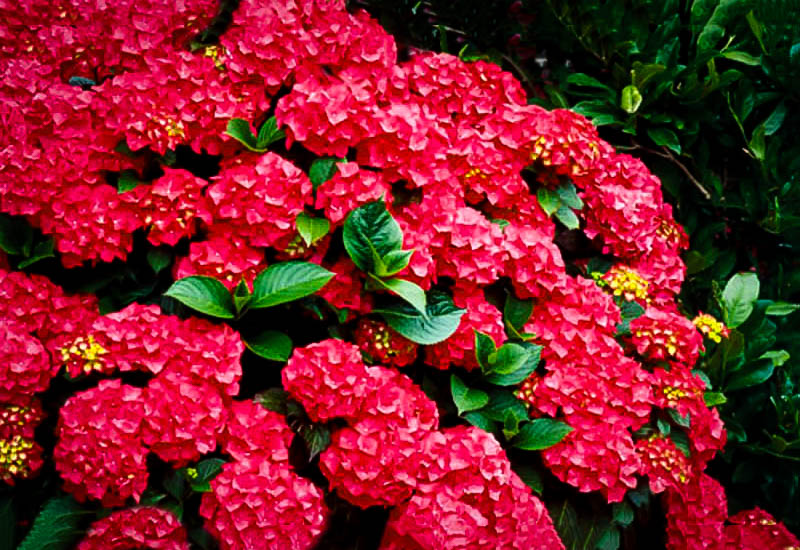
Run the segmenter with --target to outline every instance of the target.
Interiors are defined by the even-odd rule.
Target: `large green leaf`
[[[538,418],[524,425],[513,442],[513,446],[526,450],[540,450],[548,448],[558,443],[574,429],[564,422],[548,418]]]
[[[400,304],[391,308],[375,310],[375,313],[380,313],[391,327],[405,337],[419,344],[428,345],[436,344],[449,338],[457,329],[465,310],[456,307],[449,296],[441,292],[431,291],[428,296],[428,300],[425,316],[408,304]]]
[[[295,300],[312,294],[322,288],[335,274],[314,263],[299,261],[292,261],[273,264],[261,272],[255,279],[252,299],[249,305],[250,309],[266,308]]]
[[[292,349],[292,341],[285,333],[273,330],[265,330],[255,335],[246,337],[244,342],[248,349],[249,349],[259,356],[273,361],[286,362],[291,355]]]
[[[228,121],[227,129],[225,133],[240,142],[248,149],[252,151],[260,152],[258,145],[256,136],[253,133],[250,123],[246,120],[238,118],[234,118]]]
[[[726,385],[724,390],[727,392],[733,391],[753,386],[763,383],[771,377],[775,369],[775,365],[774,361],[767,359],[759,360],[734,373]]]
[[[517,385],[529,377],[539,364],[542,347],[528,343],[521,344],[507,343],[498,350],[496,362],[485,376],[488,382],[501,386],[508,386]]]
[[[489,396],[483,391],[467,387],[461,379],[455,375],[451,375],[451,393],[459,415],[470,411],[474,411],[483,407],[489,403]]]
[[[330,222],[324,218],[318,218],[312,217],[303,212],[296,217],[296,226],[299,234],[308,247],[326,235],[330,230]]]
[[[517,331],[521,331],[531,316],[533,309],[534,300],[521,300],[509,293],[504,304],[503,315],[505,323]]]
[[[83,517],[92,513],[83,510],[77,502],[70,496],[59,496],[48,500],[35,520],[33,526],[16,550],[66,550],[73,547],[82,535],[80,525]]]
[[[371,276],[371,280],[382,288],[391,292],[402,298],[423,315],[426,313],[426,300],[425,291],[415,283],[402,279],[397,278],[391,279],[381,279],[377,277]]]
[[[730,328],[736,328],[746,321],[752,312],[754,304],[758,297],[760,289],[760,284],[756,273],[739,273],[733,276],[727,283],[722,295],[724,319],[726,325]]]
[[[173,298],[193,309],[205,314],[216,317],[229,319],[235,317],[234,303],[228,290],[221,282],[213,278],[204,276],[190,276],[177,281],[166,291],[165,295]]]
[[[331,178],[335,172],[335,166],[339,159],[333,158],[320,158],[312,162],[309,171],[309,178],[311,181],[315,190],[320,185]]]
[[[261,126],[256,137],[256,148],[260,151],[266,151],[269,146],[285,137],[285,133],[277,127],[277,121],[274,115],[266,121]]]
[[[345,249],[357,267],[363,271],[375,273],[376,262],[391,252],[402,248],[403,236],[400,227],[387,210],[383,199],[365,204],[352,211],[346,219],[343,230],[343,238]]]

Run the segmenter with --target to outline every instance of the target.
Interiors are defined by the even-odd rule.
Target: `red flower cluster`
[[[788,531],[784,525],[778,522],[768,513],[758,508],[748,511],[742,511],[728,518],[729,524],[725,529],[725,543],[727,548],[746,550],[787,550],[800,547],[800,540]]]
[[[156,507],[142,506],[117,511],[106,517],[93,523],[86,536],[78,546],[78,550],[124,550],[145,547],[155,550],[189,550],[186,530],[173,513]]]
[[[360,350],[375,362],[396,367],[402,367],[414,362],[417,356],[418,345],[402,336],[383,322],[363,317],[359,322],[354,334],[354,339]]]

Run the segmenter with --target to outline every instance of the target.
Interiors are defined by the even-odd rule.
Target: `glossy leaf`
[[[474,411],[483,407],[489,403],[489,395],[480,390],[468,388],[460,378],[455,375],[451,375],[451,393],[459,415],[470,411]]]
[[[563,440],[574,429],[566,423],[554,419],[546,418],[538,418],[524,425],[519,434],[512,443],[516,447],[525,450],[541,450],[549,448]]]
[[[204,276],[191,276],[175,281],[164,295],[174,298],[189,307],[200,312],[214,317],[230,319],[235,317],[235,307],[229,291],[221,282],[213,278]]]
[[[249,308],[254,309],[269,307],[296,300],[314,293],[323,287],[335,274],[314,263],[298,261],[273,264],[259,274],[254,281],[253,296]]]
[[[253,336],[250,336],[244,339],[245,346],[256,354],[263,358],[280,362],[286,362],[292,354],[292,342],[288,335],[282,332],[273,330],[265,330]]]
[[[324,218],[318,218],[312,217],[302,212],[296,217],[296,226],[299,234],[307,246],[310,246],[320,239],[327,235],[330,230],[330,222]]]
[[[438,343],[450,337],[457,329],[465,310],[456,307],[448,295],[434,291],[428,294],[428,300],[425,316],[408,304],[400,304],[394,307],[375,310],[374,313],[380,313],[391,327],[402,335],[414,342],[425,345],[430,345]]]
[[[725,325],[730,328],[736,328],[746,321],[752,312],[754,304],[758,297],[760,290],[760,286],[758,278],[755,273],[738,273],[729,280],[722,294],[724,319]]]
[[[383,288],[402,298],[416,309],[422,315],[426,315],[426,298],[425,291],[415,283],[402,279],[382,279],[372,276],[370,279]]]
[[[391,252],[402,249],[403,235],[399,226],[389,213],[383,200],[379,200],[365,204],[351,212],[346,219],[343,230],[343,238],[346,251],[357,267],[363,271],[371,273],[375,273],[376,258],[381,259]]]

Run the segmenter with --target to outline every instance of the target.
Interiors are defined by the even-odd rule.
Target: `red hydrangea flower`
[[[287,425],[284,417],[252,401],[236,401],[231,404],[225,429],[220,439],[222,450],[237,460],[244,460],[257,455],[273,462],[288,462],[288,453],[294,434]]]
[[[381,549],[444,549],[484,547],[489,548],[538,548],[557,550],[563,548],[544,505],[537,499],[512,470],[504,451],[492,436],[481,430],[471,427],[459,427],[429,434],[423,444],[423,457],[418,476],[418,487],[413,497],[393,510],[381,545]]]
[[[63,479],[65,490],[73,494],[77,500],[83,501],[88,497],[102,501],[104,507],[123,506],[131,496],[137,501],[147,485],[146,450],[141,440],[141,427],[145,412],[142,389],[121,384],[118,380],[101,381],[97,387],[77,394],[67,400],[61,409],[57,432],[59,438],[53,453],[56,467]]]
[[[688,481],[680,490],[668,489],[664,494],[667,524],[667,548],[671,550],[696,549],[718,549],[725,538],[723,525],[727,514],[727,503],[723,487],[705,473]]]
[[[725,526],[725,539],[727,548],[745,550],[787,550],[800,547],[800,541],[781,522],[777,522],[770,514],[756,507],[752,510],[740,512],[728,518],[729,525]]]
[[[16,479],[27,479],[36,475],[44,462],[42,456],[43,448],[31,438],[17,434],[6,438],[0,438],[0,480],[13,486]]]
[[[209,183],[185,170],[163,167],[165,174],[148,185],[143,184],[120,195],[123,201],[136,207],[143,217],[143,224],[150,227],[147,239],[155,245],[165,244],[173,246],[183,237],[191,237],[196,231],[196,220],[202,220],[207,224],[212,222],[206,199],[201,192]]]
[[[290,548],[300,550],[313,548],[326,526],[328,513],[319,489],[308,480],[300,477],[285,463],[275,463],[256,457],[251,459],[225,464],[222,472],[210,482],[212,491],[203,495],[199,514],[206,519],[205,527],[219,542],[222,550],[236,550],[244,548],[261,548],[277,550]]]
[[[207,194],[211,201],[215,221],[224,223],[225,231],[243,238],[253,247],[271,246],[280,239],[295,234],[295,218],[311,200],[312,184],[306,175],[290,162],[273,153],[266,153],[253,165],[242,165],[225,168],[214,178],[215,182],[208,189]]]
[[[344,162],[335,164],[335,171],[332,177],[317,187],[315,208],[324,209],[326,218],[334,224],[342,222],[351,211],[364,204],[382,198],[390,205],[392,198],[390,186],[383,179],[381,173],[359,169],[358,164],[353,162]]]
[[[180,465],[184,465],[199,458],[204,454],[214,451],[224,428],[228,413],[225,400],[219,389],[200,378],[168,371],[157,376],[150,381],[144,393],[144,418],[142,434],[143,441],[163,460]]]
[[[453,292],[453,300],[455,305],[466,310],[455,333],[445,341],[425,348],[425,363],[440,369],[446,369],[452,366],[460,366],[470,370],[478,367],[475,355],[475,330],[490,336],[499,348],[506,339],[502,316],[502,313],[485,299],[482,288],[475,285],[458,285]]]
[[[14,403],[23,405],[27,403],[34,394],[46,390],[51,380],[57,373],[60,366],[52,364],[50,357],[41,342],[29,333],[25,326],[12,320],[0,320],[0,402]]]
[[[130,550],[145,547],[155,550],[190,550],[186,531],[174,514],[166,510],[150,506],[142,506],[116,511],[91,525],[86,536],[78,546],[78,550]]]
[[[416,358],[418,345],[404,337],[392,329],[384,322],[366,318],[362,318],[359,322],[354,333],[354,339],[357,346],[375,362],[396,367],[402,367],[413,363]]]
[[[6,403],[0,404],[0,439],[8,440],[16,435],[20,435],[25,438],[30,439],[34,438],[34,431],[44,418],[45,414],[42,408],[41,402],[37,399],[30,399],[23,405]]]
[[[298,401],[302,404],[311,419],[316,422],[329,420],[337,417],[350,418],[357,416],[368,387],[367,368],[362,361],[360,350],[357,346],[340,340],[330,339],[300,348],[296,348],[281,374],[284,388]]]
[[[175,265],[174,277],[178,279],[194,275],[201,275],[213,277],[221,281],[231,291],[243,278],[250,287],[257,274],[266,267],[263,250],[252,248],[246,245],[244,241],[233,236],[214,236],[207,241],[191,242],[189,256],[181,258]]]
[[[690,321],[676,312],[665,311],[652,307],[648,307],[643,315],[630,322],[633,343],[636,347],[638,353],[648,359],[678,362],[688,366],[693,366],[699,354],[704,348],[701,336]]]
[[[363,275],[348,257],[339,259],[336,263],[326,267],[336,275],[324,286],[316,294],[324,299],[333,306],[340,309],[344,309],[363,314],[369,313],[372,308],[372,297],[363,291]]]
[[[692,465],[684,454],[669,437],[654,435],[636,442],[636,450],[641,459],[643,468],[642,473],[648,476],[650,489],[655,493],[663,492],[668,486],[678,491],[693,475]]]

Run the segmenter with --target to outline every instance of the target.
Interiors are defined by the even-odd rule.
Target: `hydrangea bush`
[[[2,44],[0,206],[6,220],[26,221],[42,238],[4,259],[0,278],[3,375],[0,379],[0,479],[9,486],[34,487],[38,473],[56,478],[76,528],[66,535],[48,527],[47,505],[20,548],[35,548],[56,535],[81,549],[120,548],[324,548],[341,535],[342,515],[374,512],[381,522],[375,545],[383,549],[565,548],[547,507],[549,496],[592,494],[618,511],[601,534],[609,547],[635,516],[630,506],[658,494],[667,526],[660,536],[668,548],[788,548],[800,542],[762,509],[728,514],[724,489],[704,471],[727,437],[719,415],[706,401],[707,380],[692,368],[707,344],[727,337],[726,327],[705,313],[691,322],[676,299],[686,271],[680,256],[688,241],[661,195],[660,183],[641,162],[613,150],[582,115],[530,106],[519,82],[493,64],[419,51],[401,52],[377,22],[337,0],[243,1],[232,12],[210,0],[117,2],[0,2]],[[36,271],[39,257],[55,256],[64,271],[132,260],[140,249],[171,285],[116,311],[90,292],[70,293]]]

